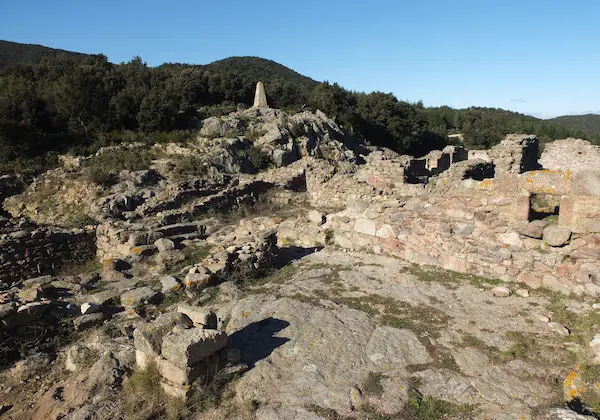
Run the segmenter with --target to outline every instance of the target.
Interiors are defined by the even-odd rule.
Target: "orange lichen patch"
[[[575,399],[578,395],[578,391],[575,389],[570,389],[567,394],[570,400]]]
[[[494,186],[494,181],[491,179],[485,179],[477,184],[476,187],[480,189],[486,189],[490,188]]]
[[[141,248],[137,247],[133,247],[131,250],[131,252],[136,254],[140,254],[144,251]]]
[[[571,387],[573,386],[573,382],[571,378],[569,377],[571,376],[567,376],[567,377],[564,382],[564,385],[567,387]]]
[[[248,316],[250,314],[248,313],[250,312],[246,311],[242,313],[242,317],[244,318]]]

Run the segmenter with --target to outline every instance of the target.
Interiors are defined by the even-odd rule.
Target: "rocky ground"
[[[560,419],[599,418],[600,406],[600,238],[596,220],[598,197],[589,189],[597,180],[568,172],[525,170],[528,162],[537,169],[537,140],[532,136],[509,136],[499,145],[470,159],[465,149],[452,146],[419,159],[367,147],[319,111],[291,115],[270,108],[252,109],[206,120],[197,138],[179,144],[130,144],[106,148],[89,157],[62,156],[63,167],[46,172],[26,186],[4,188],[4,215],[0,215],[0,417],[10,419],[387,419]],[[575,192],[584,198],[557,200]],[[574,230],[559,224],[562,217]]]
[[[220,384],[218,397],[203,395],[184,417],[199,418],[317,419],[322,418],[476,418],[499,419],[573,418],[561,413],[565,379],[574,374],[583,378],[583,401],[596,402],[596,384],[588,382],[597,372],[588,363],[588,344],[600,315],[590,302],[570,299],[560,294],[499,286],[494,281],[443,271],[429,271],[390,257],[344,252],[335,249],[309,250],[290,248],[282,250],[282,256],[292,262],[266,277],[252,280],[240,287],[229,281],[210,291],[211,299],[202,305],[216,311],[221,329],[229,335],[228,347],[241,350],[241,363],[244,367]],[[2,374],[2,402],[11,405],[8,418],[149,418],[156,414],[177,416],[184,413],[143,378],[124,379],[128,370],[134,370],[134,347],[126,330],[140,320],[131,310],[98,328],[93,328],[78,336],[76,345],[59,350],[54,361],[40,354],[29,357]],[[183,293],[170,298],[168,304],[190,299]],[[147,311],[169,311],[163,306],[146,306]],[[148,406],[135,398],[155,398]]]

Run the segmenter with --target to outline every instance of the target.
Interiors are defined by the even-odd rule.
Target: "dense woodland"
[[[256,81],[261,80],[265,83],[270,106],[295,111],[318,108],[333,117],[350,131],[375,145],[385,146],[402,153],[421,155],[446,145],[448,134],[463,133],[467,147],[488,147],[498,142],[505,134],[515,132],[537,134],[546,140],[570,137],[584,137],[600,142],[600,135],[573,129],[566,126],[498,109],[476,108],[457,110],[446,107],[426,108],[420,103],[415,104],[399,101],[394,95],[380,92],[367,94],[349,91],[336,84],[316,82],[272,61],[252,57],[232,58],[206,65],[165,64],[154,68],[147,66],[138,56],[126,64],[111,64],[104,55],[72,55],[60,54],[40,56],[28,55],[21,48],[10,65],[0,65],[0,173],[26,170],[37,171],[52,164],[56,154],[68,151],[75,153],[89,153],[102,146],[131,140],[152,142],[184,139],[199,127],[201,120],[209,116],[227,113],[252,105]]]
[[[555,118],[550,120],[550,121],[558,124],[565,125],[573,129],[585,131],[591,133],[600,133],[600,115],[596,114],[587,114],[585,115],[568,115]]]

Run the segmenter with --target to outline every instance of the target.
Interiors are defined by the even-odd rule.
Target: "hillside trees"
[[[547,140],[572,136],[585,138],[585,134],[554,123],[499,109],[477,108],[458,110],[447,107],[425,108],[422,103],[413,104],[398,100],[393,94],[380,92],[364,93],[349,91],[335,83],[318,83],[271,61],[251,57],[226,59],[206,66],[166,64],[151,69],[139,56],[126,63],[114,65],[103,55],[58,56],[45,57],[37,64],[18,63],[5,68],[0,75],[0,174],[16,166],[27,166],[29,162],[43,162],[47,153],[59,153],[69,150],[89,153],[100,147],[126,139],[157,138],[155,132],[177,132],[196,129],[201,119],[252,105],[256,81],[263,80],[271,106],[296,112],[302,109],[321,109],[352,133],[375,145],[388,147],[400,153],[420,155],[445,146],[448,134],[463,133],[468,147],[489,147],[498,142],[508,133],[535,133]]]

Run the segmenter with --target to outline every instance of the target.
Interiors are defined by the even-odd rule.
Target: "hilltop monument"
[[[254,101],[253,108],[267,108],[269,107],[267,101],[265,92],[264,85],[260,80],[257,84],[256,88],[255,97]]]

